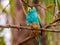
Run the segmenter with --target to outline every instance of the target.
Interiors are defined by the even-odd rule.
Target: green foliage
[[[0,9],[2,9],[2,12],[8,13],[7,12],[5,7],[4,10],[0,2]]]
[[[5,45],[4,38],[5,37],[0,37],[0,45]]]
[[[49,8],[49,9],[47,9],[45,15],[46,15],[45,19],[47,24],[49,24],[52,20],[53,19],[54,8]],[[51,4],[54,4],[54,0],[44,0],[46,7]],[[47,11],[47,10],[49,10]],[[48,12],[49,11],[49,12]]]
[[[60,0],[58,0],[58,7],[60,13]],[[60,21],[57,22],[58,28],[58,30],[60,30],[60,26],[58,25],[60,25]],[[58,33],[58,41],[60,41],[60,33]],[[60,18],[60,14],[58,14],[58,18]]]
[[[5,45],[4,38],[5,37],[0,37],[0,45]],[[0,28],[0,32],[4,31],[3,30],[3,28]]]
[[[46,21],[46,24],[49,24],[53,19],[54,8],[49,8],[49,9],[45,10],[47,12],[45,13],[45,21]],[[55,44],[53,44],[53,33],[50,32],[46,32],[46,35],[47,35],[47,42],[48,42],[48,45],[55,45]],[[13,18],[14,17],[15,18],[15,15],[14,15],[14,0],[10,0],[10,12],[11,12]],[[40,0],[40,2],[38,4],[40,4],[41,5],[42,4],[42,1],[44,1],[46,8],[48,5],[50,5],[50,4],[54,4],[54,2],[55,0]],[[3,37],[0,37],[0,45],[5,45]],[[24,7],[26,14],[28,12],[28,6],[26,5]],[[58,0],[58,8],[60,12],[60,0]],[[60,41],[60,33],[58,34],[58,40]],[[60,25],[60,21],[57,22],[57,25]],[[28,3],[29,0],[24,0],[25,2]],[[60,18],[60,14],[58,14],[58,16]],[[2,8],[2,6],[0,5],[0,8]],[[26,43],[26,45],[29,45]],[[4,10],[5,13],[5,10]],[[49,10],[47,11],[47,10]],[[48,12],[48,11],[50,11]],[[51,12],[51,13],[50,13]],[[51,43],[52,42],[52,43]]]
[[[24,7],[26,14],[28,11],[28,6],[26,4]],[[24,0],[24,2],[28,3],[28,0]]]
[[[15,18],[14,11],[14,0],[10,0],[9,3],[10,1],[10,11],[13,18]]]
[[[54,8],[50,8],[46,10],[46,13],[45,13],[45,21],[46,21],[46,24],[49,24],[51,21],[53,21],[53,13],[54,13]],[[50,32],[46,32],[47,38],[49,38],[47,40],[48,41],[48,44],[47,45],[55,45],[53,44],[53,33]],[[50,5],[50,4],[54,4],[54,0],[44,0],[46,8],[48,5]],[[48,11],[47,10],[48,10]],[[48,11],[49,11],[49,12]]]
[[[0,5],[0,10],[2,7],[0,3]]]
[[[58,6],[60,12],[60,0],[58,0]]]

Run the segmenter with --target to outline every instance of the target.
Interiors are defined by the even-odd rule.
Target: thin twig
[[[54,20],[50,23],[49,24],[44,26],[44,28],[46,28],[50,27],[50,26],[58,21],[60,21],[60,18],[58,18]]]
[[[22,0],[23,4],[28,6],[29,7],[33,8],[31,7],[35,6],[39,6],[48,12],[52,15],[54,14],[50,12],[50,11],[38,4],[33,4],[32,6]]]
[[[2,12],[4,12],[4,10],[8,7],[9,3],[5,6],[5,7],[0,14],[1,16]]]
[[[42,30],[40,29],[44,29],[42,31],[44,32],[60,32],[60,31],[59,31],[52,29],[45,29],[49,27],[54,23],[58,21],[60,21],[60,18],[59,18],[55,20],[50,23],[43,28],[32,28],[27,26],[28,25],[25,26],[21,25],[23,26],[11,25],[3,25],[5,26],[1,25],[0,26],[2,28],[11,28],[22,29],[33,30],[37,30],[41,31]]]
[[[17,44],[20,45],[21,45],[31,39],[35,38],[37,36],[33,35],[31,36],[30,36],[26,38]]]
[[[37,28],[28,27],[26,24],[26,26],[22,26],[12,25],[0,25],[0,28],[13,28],[20,29],[31,30],[36,30],[41,31],[39,30],[43,29],[43,31],[53,30],[54,29],[49,29]]]
[[[23,43],[28,41],[28,40],[33,38],[37,36],[29,37],[31,36],[28,37],[21,42],[18,43],[18,45],[23,44]],[[55,20],[50,23],[43,28],[47,28],[52,24],[60,20],[60,18],[59,18]],[[60,31],[58,30],[43,30],[41,31],[50,32],[55,32],[60,33]]]

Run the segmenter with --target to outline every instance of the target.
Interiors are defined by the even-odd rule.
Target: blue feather
[[[27,24],[31,24],[35,23],[39,25],[40,25],[41,28],[41,24],[38,18],[38,15],[35,7],[34,6],[31,10],[30,9],[26,15],[26,22]],[[39,45],[41,38],[41,36],[39,34],[36,38],[36,39]]]
[[[31,10],[29,10],[26,16],[26,22],[27,24],[31,24],[35,23],[39,24],[39,22],[36,9],[35,8],[34,6]]]

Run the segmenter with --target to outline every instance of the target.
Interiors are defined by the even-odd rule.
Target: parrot
[[[37,27],[42,28],[41,22],[37,13],[37,11],[35,7],[33,7],[27,12],[26,17],[26,21],[27,25],[34,27]],[[33,32],[37,35],[36,38],[36,39],[39,45],[41,38],[42,34],[42,30],[40,33],[38,30],[33,30]]]

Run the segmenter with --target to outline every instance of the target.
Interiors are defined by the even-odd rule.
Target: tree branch
[[[30,39],[34,38],[35,37],[37,36],[35,34],[34,36],[30,36],[23,40],[22,42],[18,43],[18,45],[22,44]],[[59,18],[55,20],[50,23],[43,28],[48,28],[49,27],[54,23],[58,21],[60,21],[60,18]],[[59,30],[44,30],[42,31],[53,32],[58,32],[56,33],[60,32]]]
[[[20,45],[21,45],[26,42],[30,40],[31,39],[36,37],[37,36],[34,35],[30,36],[26,38],[17,44]]]
[[[60,18],[58,18],[54,20],[47,25],[44,26],[44,28],[46,28],[50,27],[50,26],[58,21],[60,21]]]
[[[60,18],[57,19],[53,21],[47,25],[44,26],[44,28],[35,28],[30,27],[27,25],[23,25],[19,26],[15,25],[0,25],[1,28],[12,28],[21,29],[32,30],[36,30],[40,31],[42,30],[40,29],[44,29],[42,31],[44,32],[60,32],[60,31],[55,30],[51,29],[45,29],[47,28],[51,26],[52,26],[52,24],[58,21],[60,21]]]
[[[31,7],[35,6],[39,6],[48,12],[52,15],[54,14],[50,12],[50,11],[38,4],[36,4],[30,5],[25,2],[22,0],[23,4],[28,6],[29,7],[33,8]]]

